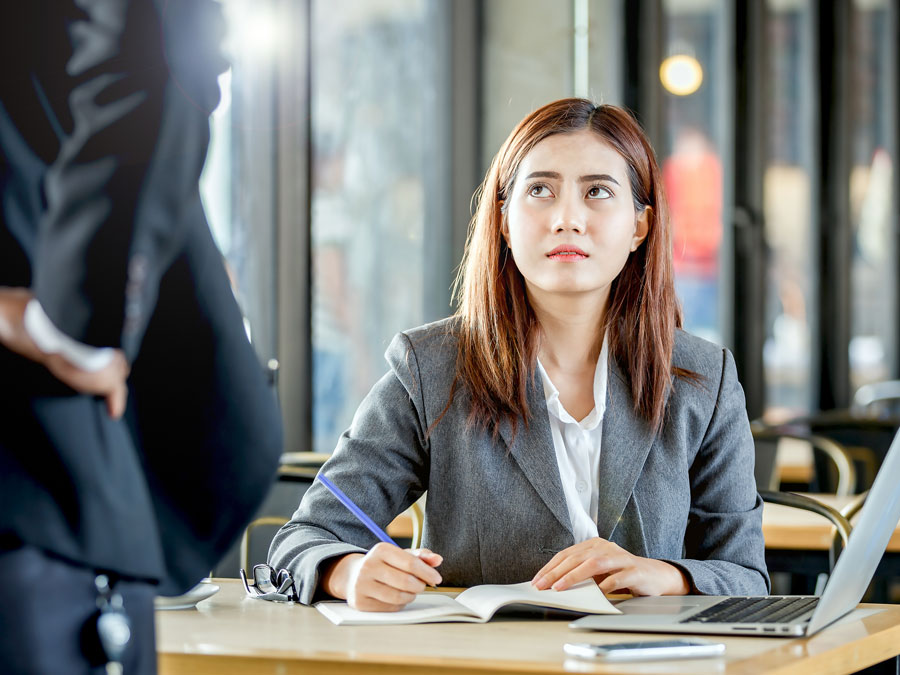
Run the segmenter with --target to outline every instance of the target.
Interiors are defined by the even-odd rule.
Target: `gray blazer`
[[[443,420],[426,436],[426,432],[446,406],[455,370],[456,346],[452,320],[444,320],[396,335],[385,354],[390,368],[367,395],[322,470],[382,528],[428,490],[423,545],[443,555],[442,583],[452,586],[529,581],[555,553],[574,544],[553,445],[541,380],[536,377],[527,394],[533,417],[528,427],[521,424],[514,438],[506,423],[495,440],[490,432],[466,428],[469,394],[461,387]],[[678,330],[673,363],[702,375],[702,385],[676,378],[661,431],[654,437],[645,421],[634,413],[626,380],[611,360],[600,464],[598,534],[635,554],[668,561],[687,573],[695,592],[707,594],[765,594],[769,586],[761,527],[762,504],[753,479],[754,451],[743,395],[731,354],[725,349]],[[306,493],[291,520],[276,534],[269,552],[269,564],[292,571],[302,603],[315,601],[320,564],[325,560],[351,552],[364,552],[378,541],[319,482],[315,482]]]

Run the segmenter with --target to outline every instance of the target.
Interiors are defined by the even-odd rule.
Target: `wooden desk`
[[[496,619],[486,624],[431,624],[407,626],[335,626],[312,608],[248,599],[237,580],[215,580],[223,587],[219,593],[190,610],[157,612],[157,635],[160,675],[213,673],[217,675],[319,673],[435,673],[439,675],[462,674],[599,672],[603,673],[724,673],[728,675],[765,673],[823,675],[852,672],[900,654],[900,605],[866,605],[861,607],[884,610],[870,616],[831,627],[807,639],[725,637],[726,656],[716,659],[656,662],[613,667],[566,659],[561,648],[566,641],[613,642],[646,639],[647,635],[584,632],[568,629],[567,620],[530,620]]]
[[[306,482],[312,482],[324,462],[330,457],[330,453],[296,452],[282,454],[278,474],[278,480]]]
[[[763,531],[767,549],[779,549],[821,551],[829,551],[834,535],[834,527],[823,517],[801,509],[766,503],[764,507],[763,518]],[[810,496],[839,510],[852,501],[853,497],[840,497],[824,494],[811,494]],[[900,553],[900,525],[899,523],[886,549],[890,553]],[[851,522],[858,520],[858,514]]]

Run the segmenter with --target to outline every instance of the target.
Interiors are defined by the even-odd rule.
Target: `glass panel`
[[[574,25],[573,3],[554,0],[492,0],[483,4],[484,37],[483,41],[484,74],[482,98],[484,102],[482,164],[485,169],[514,126],[528,113],[551,101],[573,95]]]
[[[589,10],[588,59],[588,79],[590,86],[590,98],[597,102],[609,104],[621,105],[623,100],[623,60],[625,37],[623,28],[625,19],[622,0],[589,0],[588,5]]]
[[[727,108],[723,100],[727,75],[727,60],[722,58],[727,34],[723,27],[727,3],[698,0],[667,0],[663,3],[665,15],[665,44],[659,78],[663,86],[663,140],[658,150],[670,209],[673,229],[676,290],[683,305],[685,330],[715,342],[723,343],[720,297],[721,279],[720,257],[723,241],[723,207],[726,188],[722,149],[728,147],[728,128],[724,121]]]
[[[439,81],[435,3],[424,0],[314,0],[312,7],[312,169],[311,248],[313,418],[313,450],[331,452],[363,396],[387,369],[382,354],[395,332],[424,322],[423,299],[427,195],[446,189],[435,170],[436,104]],[[428,228],[444,226],[429,219]]]
[[[850,203],[854,238],[851,300],[852,316],[849,352],[852,391],[864,384],[889,378],[896,362],[896,291],[897,285],[895,241],[893,227],[896,148],[892,143],[891,125],[896,123],[897,110],[891,106],[892,85],[897,76],[891,40],[891,25],[888,0],[855,0],[851,30],[852,59],[851,94],[851,150]]]
[[[482,96],[484,108],[481,159],[484,170],[512,129],[529,112],[549,102],[565,97],[584,94],[580,89],[584,80],[588,85],[587,96],[597,102],[618,104],[622,102],[623,15],[622,0],[576,0],[572,3],[553,0],[493,0],[483,3],[483,50],[484,72]],[[586,53],[583,45],[586,21]]]
[[[226,259],[233,254],[233,222],[231,218],[231,183],[230,179],[231,165],[231,85],[232,69],[230,68],[218,78],[221,97],[220,102],[210,119],[210,145],[200,182],[201,196],[206,214],[215,240]]]
[[[224,0],[222,4],[226,23],[223,49],[232,67],[219,77],[220,103],[212,115],[210,146],[200,183],[201,195],[214,238],[223,254],[233,289],[245,318],[245,327],[260,358],[265,361],[276,356],[274,238],[275,214],[273,122],[274,81],[282,38],[276,6],[270,0]]]
[[[769,17],[766,32],[768,51],[767,133],[767,161],[763,186],[765,229],[769,255],[764,363],[766,384],[766,419],[774,422],[809,412],[811,400],[810,362],[814,267],[814,247],[812,241],[812,190],[814,134],[811,68],[812,40],[812,17],[809,0],[769,0]]]

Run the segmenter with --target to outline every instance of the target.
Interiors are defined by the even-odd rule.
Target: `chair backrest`
[[[778,447],[778,439],[758,437],[756,430],[754,430],[755,460],[754,471],[757,488],[761,490],[779,490],[779,475],[778,477],[776,462]]]
[[[250,548],[251,536],[254,530],[259,527],[278,528],[288,522],[289,518],[282,516],[263,516],[255,519],[246,526],[240,541],[240,551],[239,555],[241,568],[248,571],[251,567],[250,558]],[[425,494],[419,500],[411,505],[405,513],[398,517],[398,521],[404,514],[410,518],[412,529],[411,540],[411,548],[417,548],[421,547],[424,523]],[[388,534],[392,534],[392,524],[388,526]]]
[[[416,549],[421,547],[424,527],[426,495],[426,492],[421,497],[409,507],[408,512],[412,521],[412,529],[411,548]]]
[[[811,497],[805,495],[789,492],[761,490],[760,495],[764,502],[773,503],[809,511],[822,516],[830,521],[836,527],[836,533],[844,547],[848,543],[852,527],[847,517],[840,511]]]
[[[783,505],[808,511],[819,515],[830,521],[835,528],[835,536],[829,552],[829,572],[833,569],[841,550],[847,546],[852,528],[848,518],[841,512],[830,506],[805,495],[788,492],[784,492],[769,490],[759,490],[760,495],[764,502]]]
[[[856,514],[861,510],[865,503],[868,496],[868,490],[855,496],[853,500],[840,509],[841,514],[850,522]]]
[[[841,444],[825,437],[814,434],[797,433],[776,427],[761,427],[755,424],[753,434],[756,451],[755,475],[758,489],[765,490],[778,490],[780,479],[777,472],[777,455],[780,444],[787,441],[796,441],[808,444],[812,450],[814,458],[817,454],[826,458],[833,467],[834,479],[819,487],[819,491],[835,493],[842,496],[852,494],[857,483],[855,469],[848,452]]]
[[[249,572],[251,567],[249,550],[252,531],[260,526],[279,527],[288,522],[289,518],[278,516],[263,516],[255,519],[247,525],[242,535],[240,542],[240,568]]]
[[[870,488],[875,477],[882,464],[900,424],[900,418],[896,417],[877,418],[857,415],[848,410],[833,410],[818,413],[802,420],[798,420],[796,424],[802,424],[811,433],[828,438],[841,444],[852,458],[857,474],[857,483],[854,492],[861,492]]]
[[[855,392],[851,406],[851,411],[856,414],[877,417],[888,417],[900,415],[900,380],[888,380],[885,381],[867,384],[862,386]]]

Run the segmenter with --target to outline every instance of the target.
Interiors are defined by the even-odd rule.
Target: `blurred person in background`
[[[719,341],[718,318],[718,254],[722,236],[722,213],[723,203],[722,188],[723,172],[721,163],[711,142],[703,132],[693,127],[687,127],[680,130],[676,138],[672,155],[662,163],[662,176],[669,203],[672,227],[675,288],[681,300],[686,329],[712,341]]]

